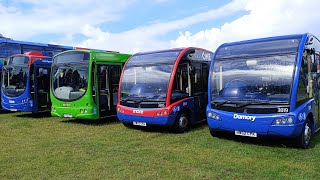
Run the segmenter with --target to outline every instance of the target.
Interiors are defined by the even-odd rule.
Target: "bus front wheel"
[[[131,123],[122,122],[125,127],[132,128],[133,126],[133,124]]]
[[[212,137],[216,137],[218,134],[219,133],[215,130],[210,128],[209,130]]]
[[[182,112],[178,115],[177,115],[174,125],[173,129],[174,131],[174,132],[178,133],[182,133],[188,130],[190,125],[189,124],[190,122],[188,114],[184,112]]]
[[[309,148],[310,144],[310,142],[312,134],[311,124],[309,119],[306,119],[306,123],[305,121],[303,129],[300,135],[297,139],[297,145],[302,148],[306,149]]]

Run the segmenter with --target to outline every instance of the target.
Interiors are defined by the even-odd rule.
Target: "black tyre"
[[[213,129],[209,129],[210,131],[211,136],[213,137],[217,137],[218,133],[217,131]]]
[[[302,148],[306,149],[309,148],[310,144],[310,142],[312,134],[311,124],[309,119],[307,119],[304,125],[303,129],[301,133],[297,139],[297,145]]]
[[[125,127],[132,128],[133,126],[133,124],[131,123],[122,122]]]
[[[189,116],[185,112],[181,112],[181,113],[177,115],[176,119],[174,124],[173,131],[177,133],[182,133],[186,132],[189,128],[190,124],[190,120]]]

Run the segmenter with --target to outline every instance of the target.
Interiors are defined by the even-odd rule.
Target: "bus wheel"
[[[209,131],[210,129],[210,133],[212,137],[216,137],[218,133],[217,132],[216,130],[210,128]]]
[[[174,132],[178,133],[182,133],[188,130],[189,128],[189,123],[190,123],[188,115],[186,113],[182,112],[183,113],[179,113],[181,114],[177,116],[175,121],[174,128]]]
[[[309,119],[306,119],[306,121],[304,125],[303,129],[300,135],[297,140],[297,142],[298,146],[305,149],[309,148],[310,144],[311,137],[312,135],[311,124]]]
[[[130,123],[122,122],[125,127],[131,128],[133,125],[134,124]]]

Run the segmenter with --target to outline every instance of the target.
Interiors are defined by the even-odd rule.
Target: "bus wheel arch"
[[[187,108],[183,108],[176,116],[173,126],[173,131],[177,133],[181,133],[185,132],[189,129],[191,122],[191,110],[190,110]]]

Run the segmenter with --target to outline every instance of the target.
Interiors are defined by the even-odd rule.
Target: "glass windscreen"
[[[222,102],[242,100],[258,100],[280,102],[289,102],[295,64],[296,54],[291,54],[266,56],[262,56],[253,58],[221,59],[214,60],[212,71],[210,76],[211,86],[211,92],[212,102]]]
[[[2,90],[5,95],[11,97],[16,97],[22,95],[23,93],[26,89],[28,74],[28,67],[27,65],[23,66],[18,65],[12,66],[14,65],[3,66],[2,79]]]
[[[124,101],[132,100],[139,101],[165,101],[170,77],[172,72],[175,61],[181,51],[170,51],[168,52],[164,52],[141,55],[137,55],[131,58],[127,64],[124,70],[121,83],[121,100]]]
[[[54,62],[52,68],[52,87],[53,95],[58,99],[66,101],[71,101],[76,100],[82,97],[85,93],[87,89],[88,83],[88,75],[89,63],[88,59],[89,53],[81,52],[67,52],[69,53],[64,53],[55,57]]]

